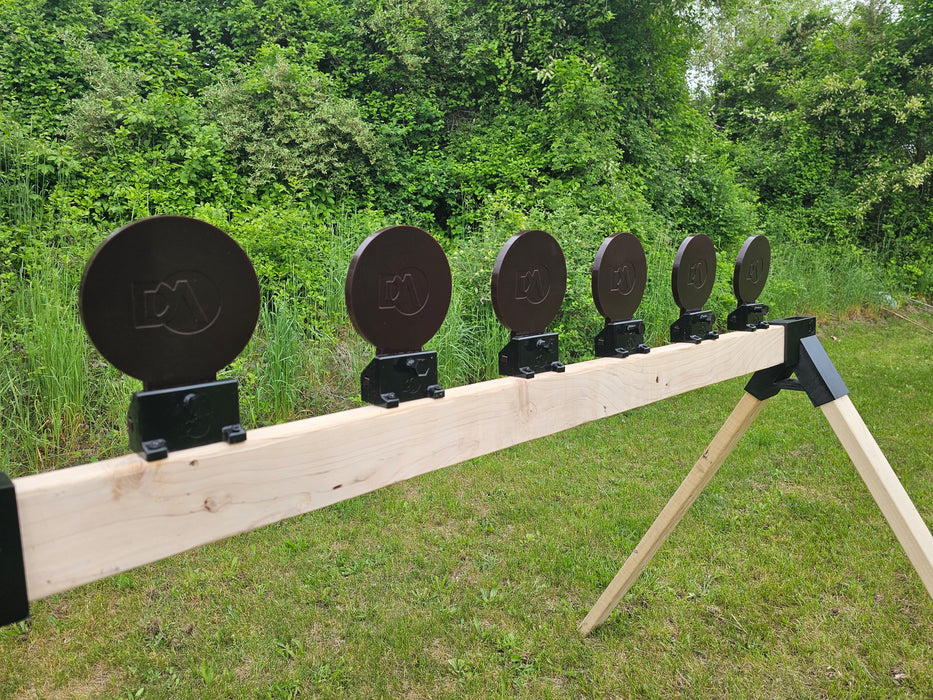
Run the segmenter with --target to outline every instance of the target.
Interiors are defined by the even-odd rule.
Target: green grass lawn
[[[584,640],[576,628],[741,397],[744,379],[702,390],[491,455],[34,603],[30,623],[0,629],[0,697],[432,697],[933,697],[933,603],[821,413],[796,391],[775,397],[606,624]],[[854,402],[928,524],[933,519],[933,333],[896,318],[883,321],[822,325],[819,335],[850,389]],[[911,315],[930,328],[933,316]]]

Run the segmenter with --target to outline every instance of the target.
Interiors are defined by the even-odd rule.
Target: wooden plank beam
[[[670,345],[624,359],[607,358],[568,365],[565,373],[544,373],[530,380],[505,378],[449,389],[444,399],[412,401],[392,410],[371,406],[250,431],[246,442],[234,445],[217,444],[171,453],[167,459],[148,463],[134,455],[15,479],[29,599],[35,600],[217,540],[336,503],[450,465],[650,403],[784,362],[784,328],[776,325],[753,333],[733,332],[699,345]]]

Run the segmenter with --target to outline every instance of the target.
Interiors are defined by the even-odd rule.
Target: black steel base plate
[[[0,626],[22,621],[28,617],[29,611],[20,531],[14,485],[9,477],[0,471]]]
[[[767,305],[760,303],[747,303],[745,304],[740,304],[737,309],[730,313],[727,318],[727,328],[731,331],[753,331],[767,328],[771,325],[764,319],[764,315],[770,310]]]
[[[442,398],[446,391],[438,384],[437,353],[433,351],[419,351],[419,352],[377,355],[361,373],[361,398],[366,402],[389,408],[397,407],[399,402],[424,398]]]
[[[642,320],[629,320],[612,322],[606,321],[604,328],[595,338],[595,356],[600,357],[616,357],[623,358],[633,354],[644,354],[650,352],[650,347],[644,343],[645,326]]]
[[[529,379],[534,377],[535,373],[551,371],[558,372],[563,372],[566,368],[558,359],[558,333],[553,333],[512,336],[509,342],[499,353],[499,374],[505,376],[515,376]]]
[[[230,443],[243,442],[247,434],[240,424],[237,379],[230,379],[170,388],[140,391],[133,394],[127,418],[130,449],[145,456],[147,461],[166,458],[168,452],[222,441]]]
[[[670,335],[672,343],[684,342],[698,344],[704,340],[716,340],[720,335],[712,330],[715,317],[712,311],[683,311],[678,319],[670,326]]]

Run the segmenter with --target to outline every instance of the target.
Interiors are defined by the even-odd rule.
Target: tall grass
[[[87,340],[77,313],[77,287],[63,269],[43,266],[15,297],[15,308],[23,325],[22,337],[26,363],[25,367],[36,389],[36,405],[49,414],[49,418],[56,426],[56,432],[80,415],[86,403],[89,385]]]
[[[771,293],[775,309],[788,312],[829,312],[844,314],[867,307],[877,307],[887,296],[895,296],[899,293],[894,282],[889,279],[884,270],[874,258],[856,248],[842,246],[836,247],[822,246],[778,245],[772,264],[772,274],[763,296]]]
[[[57,174],[47,161],[49,154],[42,151],[47,148],[38,143],[33,143],[9,121],[0,119],[0,213],[15,226],[38,227],[44,222],[45,202],[49,191],[55,182]]]
[[[40,470],[92,456],[87,449],[91,443],[96,451],[109,452],[116,434],[114,423],[122,420],[122,412],[114,410],[114,400],[132,383],[101,361],[92,350],[78,317],[76,273],[58,259],[35,270],[30,279],[22,278],[20,287],[13,295],[10,314],[5,314],[0,326],[0,398],[4,407],[0,422],[3,439],[2,461],[4,469],[17,473]]]
[[[488,299],[476,301],[465,286],[455,279],[452,291],[451,304],[444,322],[437,334],[425,347],[438,352],[438,372],[441,383],[446,387],[468,384],[495,376],[497,369],[497,356],[507,334],[497,320]],[[468,307],[473,307],[470,313],[466,312]]]
[[[649,346],[659,346],[669,341],[669,325],[675,320],[677,313],[670,291],[671,266],[673,262],[675,249],[671,245],[670,240],[663,236],[658,236],[651,240],[643,242],[648,266],[648,281],[642,301],[636,313],[636,317],[644,321],[646,329],[646,341]]]
[[[260,325],[267,334],[266,345],[263,357],[262,375],[265,379],[262,383],[261,399],[267,408],[264,412],[274,421],[281,421],[289,418],[299,402],[302,379],[306,369],[305,356],[302,350],[302,340],[297,317],[292,306],[277,297],[273,303],[262,308],[260,316]]]

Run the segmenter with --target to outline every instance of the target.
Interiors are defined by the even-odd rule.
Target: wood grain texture
[[[842,445],[848,454],[922,581],[929,595],[933,598],[933,536],[853,404],[847,395],[820,407]]]
[[[250,431],[246,442],[234,445],[217,444],[171,453],[165,461],[145,462],[136,455],[15,479],[29,598],[34,600],[217,540],[357,496],[453,464],[708,385],[744,375],[783,362],[784,328],[776,326],[751,333],[735,332],[698,345],[670,345],[624,359],[606,358],[566,366],[566,373],[543,373],[532,379],[504,378],[448,390],[445,399],[412,401],[392,410],[371,406]]]
[[[582,635],[586,636],[605,621],[622,598],[628,591],[686,513],[711,480],[741,438],[757,417],[765,403],[746,392],[737,406],[633,551],[617,574],[578,627]]]

